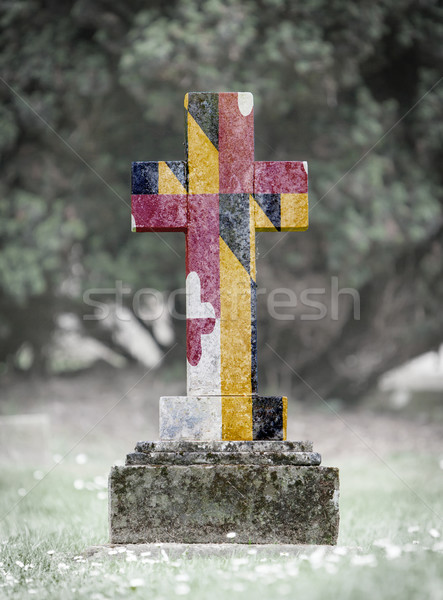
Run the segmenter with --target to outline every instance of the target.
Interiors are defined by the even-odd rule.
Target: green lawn
[[[3,469],[0,474],[0,588],[0,598],[43,598],[60,599],[87,598],[91,600],[118,598],[168,599],[186,596],[193,599],[242,598],[337,598],[341,600],[366,598],[443,599],[443,525],[442,520],[443,474],[438,457],[402,453],[391,455],[385,459],[395,474],[378,459],[356,458],[338,463],[341,470],[341,532],[337,549],[332,552],[315,551],[296,558],[276,553],[275,557],[265,557],[248,549],[229,558],[171,558],[164,554],[158,559],[135,555],[125,552],[86,559],[81,556],[88,546],[107,543],[107,519],[106,478],[109,465],[89,463],[79,466],[71,456],[41,480],[43,473],[31,470]]]

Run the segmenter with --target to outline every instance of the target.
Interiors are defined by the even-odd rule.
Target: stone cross
[[[160,401],[160,438],[167,440],[286,440],[287,399],[283,396],[259,397],[257,386],[257,348],[255,231],[302,231],[308,228],[307,164],[303,162],[258,162],[254,160],[253,97],[251,93],[193,93],[185,95],[186,161],[136,162],[132,164],[132,229],[138,232],[184,231],[186,238],[187,397],[163,397]]]

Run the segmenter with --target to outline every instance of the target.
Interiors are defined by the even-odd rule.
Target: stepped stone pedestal
[[[134,453],[128,454],[125,467],[114,466],[109,477],[111,544],[170,542],[184,543],[303,544],[335,544],[338,536],[339,514],[338,506],[339,484],[338,469],[319,466],[322,457],[312,450],[311,442],[268,441],[210,442],[163,441],[159,442],[138,442]]]

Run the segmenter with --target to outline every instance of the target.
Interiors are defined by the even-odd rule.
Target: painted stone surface
[[[181,439],[208,440],[221,439],[221,417],[222,411],[221,402],[221,398],[216,396],[196,396],[192,397],[180,396],[175,397],[160,397],[160,439],[165,440],[177,440]]]
[[[264,397],[256,395],[249,396],[188,396],[160,397],[160,440],[245,440],[249,439],[260,440],[286,439],[287,416],[287,397]]]
[[[183,231],[186,236],[187,345],[187,399],[192,402],[186,410],[182,400],[162,398],[161,437],[166,439],[285,440],[287,403],[285,397],[259,397],[257,386],[257,346],[255,231],[302,231],[308,227],[307,164],[302,162],[255,162],[254,154],[253,96],[249,93],[199,93],[188,93],[185,98],[185,133],[186,161],[164,162],[135,162],[132,167],[132,226],[134,231]],[[190,405],[202,407],[201,414],[190,415]],[[174,420],[184,418],[182,427]]]
[[[259,464],[229,465],[224,464],[202,465],[135,466],[113,467],[110,476],[110,503],[111,543],[139,543],[162,542],[195,543],[224,543],[230,541],[242,544],[335,544],[338,536],[338,469],[317,466],[264,466]],[[226,538],[229,532],[236,532],[235,539]]]

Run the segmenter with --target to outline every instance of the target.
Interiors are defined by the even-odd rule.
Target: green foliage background
[[[272,289],[284,285],[298,292],[309,287],[330,289],[332,276],[337,276],[341,287],[355,287],[361,296],[361,319],[355,322],[349,296],[344,296],[337,321],[328,316],[320,321],[303,320],[301,304],[290,313],[296,321],[271,320],[263,304],[260,308],[260,358],[268,367],[261,383],[271,387],[288,370],[265,345],[265,340],[322,395],[353,398],[366,391],[383,371],[441,342],[443,191],[442,163],[443,103],[442,67],[443,7],[433,0],[334,1],[252,0],[102,1],[71,0],[63,3],[25,0],[0,5],[0,150],[1,154],[0,237],[0,361],[8,361],[25,340],[33,345],[42,367],[56,314],[68,310],[83,313],[82,290],[123,281],[135,289],[147,286],[167,291],[184,284],[183,264],[169,247],[184,256],[184,241],[179,233],[162,236],[129,234],[129,173],[131,160],[172,160],[183,158],[183,95],[190,90],[250,90],[255,95],[256,157],[260,160],[308,160],[310,169],[310,230],[303,234],[262,234],[260,238],[259,285]],[[78,285],[66,292],[73,277]]]

